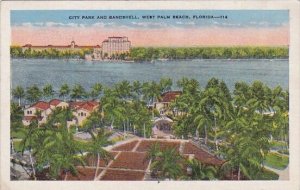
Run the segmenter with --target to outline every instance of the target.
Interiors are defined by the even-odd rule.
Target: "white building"
[[[104,40],[102,43],[102,55],[105,59],[106,57],[110,58],[114,55],[119,55],[123,53],[127,53],[129,52],[131,47],[131,43],[128,39],[128,37],[108,37],[108,39]]]

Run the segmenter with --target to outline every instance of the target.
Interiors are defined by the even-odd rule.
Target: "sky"
[[[27,44],[38,45],[67,45],[73,40],[79,45],[101,45],[102,41],[111,36],[127,36],[131,42],[133,46],[177,46],[181,47],[190,46],[285,46],[289,45],[289,14],[288,10],[229,10],[225,11],[207,10],[122,10],[95,10],[91,11],[87,10],[25,10],[13,10],[11,13],[12,45],[23,45]],[[126,18],[113,18],[116,16],[126,16]]]

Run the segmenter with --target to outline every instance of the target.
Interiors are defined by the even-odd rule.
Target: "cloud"
[[[160,28],[170,26],[170,24],[168,24],[165,22],[131,22],[131,25],[134,26],[145,28]]]

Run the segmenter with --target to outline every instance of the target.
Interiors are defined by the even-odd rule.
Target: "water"
[[[63,83],[67,83],[71,86],[75,84],[80,84],[88,90],[94,83],[98,82],[110,86],[117,82],[124,80],[132,81],[137,80],[141,82],[154,80],[159,81],[161,77],[169,77],[173,79],[173,84],[182,77],[194,78],[198,80],[203,88],[211,77],[215,77],[224,80],[230,89],[233,90],[234,84],[238,81],[242,81],[250,83],[255,80],[259,80],[272,87],[279,85],[284,89],[288,89],[288,80],[289,76],[288,65],[288,60],[191,60],[169,61],[158,61],[154,63],[132,63],[110,62],[97,62],[78,60],[59,60],[37,59],[13,59],[11,64],[12,80],[12,87],[15,88],[18,84],[25,88],[34,84],[42,87],[46,84],[52,84],[54,90],[58,90]]]

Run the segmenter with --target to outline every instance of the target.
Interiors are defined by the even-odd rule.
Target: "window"
[[[27,110],[27,114],[30,114],[29,110],[28,112]]]

